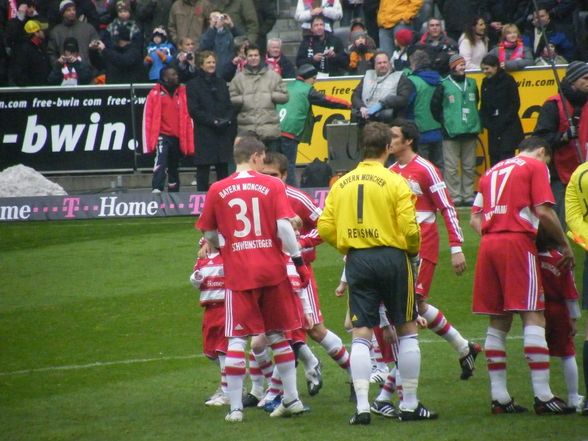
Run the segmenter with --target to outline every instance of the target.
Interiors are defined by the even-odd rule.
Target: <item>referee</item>
[[[395,139],[388,125],[376,122],[367,124],[362,135],[363,161],[358,164],[357,168],[337,180],[328,194],[323,213],[318,221],[318,230],[321,238],[347,256],[345,269],[350,291],[349,307],[353,328],[353,340],[351,350],[351,371],[357,399],[357,410],[348,423],[353,425],[370,423],[370,407],[368,397],[371,368],[370,353],[372,328],[380,324],[379,307],[383,303],[399,337],[398,365],[403,387],[403,396],[400,406],[399,418],[403,421],[435,419],[437,414],[426,409],[417,399],[417,391],[421,360],[416,321],[417,314],[414,290],[414,277],[409,258],[417,256],[420,244],[420,233],[416,218],[413,195],[407,183],[401,176],[386,169],[384,165],[393,148]]]

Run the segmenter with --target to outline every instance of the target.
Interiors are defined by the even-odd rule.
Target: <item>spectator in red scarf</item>
[[[30,20],[25,23],[24,30],[28,37],[26,41],[19,47],[16,54],[14,54],[13,75],[13,81],[19,86],[40,86],[47,85],[47,79],[51,69],[51,65],[49,59],[46,49],[44,29],[48,26],[36,20]]]
[[[529,66],[533,65],[533,57],[531,49],[524,45],[520,32],[517,26],[513,24],[505,24],[502,28],[500,42],[488,53],[496,56],[500,62],[500,67],[507,71],[519,70]]]
[[[281,52],[282,42],[280,38],[270,38],[267,43],[267,49],[265,57],[265,63],[267,67],[277,73],[283,78],[295,78],[295,68],[291,61]]]
[[[93,70],[91,66],[82,60],[79,54],[79,48],[77,40],[72,37],[67,37],[64,42],[62,55],[58,59],[47,79],[50,84],[69,86],[81,85],[90,83],[93,77]]]

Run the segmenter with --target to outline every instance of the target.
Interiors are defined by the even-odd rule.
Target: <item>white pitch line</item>
[[[5,376],[22,375],[46,372],[89,369],[98,367],[135,364],[164,361],[183,360],[201,358],[205,356],[202,354],[191,354],[193,355],[173,356],[169,356],[150,358],[133,359],[112,361],[108,362],[96,362],[87,364],[75,365],[53,366],[46,367],[20,370],[14,371],[0,372],[0,377]],[[444,343],[443,339],[435,339],[431,340],[427,339],[419,339],[419,343],[430,344]],[[506,339],[513,340],[520,340],[524,338],[521,336],[510,336]],[[482,341],[485,338],[477,338],[472,340]],[[312,345],[313,349],[318,348],[318,345]]]

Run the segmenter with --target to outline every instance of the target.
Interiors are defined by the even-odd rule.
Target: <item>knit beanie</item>
[[[317,76],[318,73],[316,68],[313,65],[309,64],[303,64],[297,69],[296,73],[296,77],[301,79],[303,80],[311,78]]]
[[[584,62],[580,61],[574,61],[568,65],[566,73],[565,79],[571,84],[583,76],[588,74],[588,64]]]
[[[410,29],[404,28],[397,31],[396,32],[394,36],[398,43],[402,46],[407,46],[411,44],[413,40],[413,33]]]
[[[60,3],[59,8],[59,10],[60,16],[68,7],[72,6],[76,6],[75,5],[74,1],[70,0],[62,0]]]
[[[459,64],[462,62],[465,63],[465,60],[463,56],[459,54],[453,54],[449,59],[449,68],[452,70]]]

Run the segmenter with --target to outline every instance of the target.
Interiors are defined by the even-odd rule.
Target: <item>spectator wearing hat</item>
[[[326,32],[324,19],[320,15],[312,18],[311,25],[311,30],[312,34],[305,37],[299,47],[296,60],[296,64],[298,67],[304,64],[313,64],[321,76],[332,76],[343,75],[349,63],[348,55],[345,53],[342,41],[332,34]]]
[[[405,117],[411,100],[415,92],[414,86],[402,72],[395,71],[386,52],[382,51],[377,51],[374,57],[374,69],[368,70],[352,94],[352,120],[356,121],[362,126],[369,121],[375,121],[389,123],[399,117]]]
[[[129,0],[118,0],[116,3],[116,10],[117,16],[106,28],[106,29],[102,34],[102,40],[107,47],[111,48],[118,39],[117,33],[124,28],[128,28],[131,41],[136,42],[142,47],[143,43],[142,33],[135,20],[132,19],[131,9]]]
[[[477,137],[481,130],[481,123],[478,111],[479,94],[475,80],[465,76],[466,65],[464,57],[459,54],[454,54],[449,61],[450,74],[442,80],[440,85],[436,89],[431,100],[431,112],[434,118],[443,126],[443,143],[444,175],[448,190],[456,206],[472,206],[474,199],[474,183],[476,160],[476,149]],[[461,162],[461,174],[459,167]]]
[[[16,17],[10,19],[6,25],[5,36],[5,42],[7,47],[11,53],[29,38],[23,28],[25,24],[28,20],[34,19],[40,22],[45,22],[46,20],[40,16],[37,10],[37,4],[36,0],[18,0],[17,4],[18,6]]]
[[[51,65],[46,50],[44,29],[46,29],[47,25],[36,20],[28,20],[24,27],[25,32],[27,36],[27,40],[21,44],[14,55],[14,59],[12,73],[14,83],[19,86],[38,86],[47,85],[47,79],[51,69]]]
[[[295,78],[295,68],[291,61],[282,53],[282,40],[278,38],[272,38],[268,40],[265,58],[265,64],[277,73],[284,79],[288,79]]]
[[[551,184],[556,203],[556,211],[564,226],[564,194],[571,175],[578,165],[588,158],[586,147],[588,143],[588,64],[580,61],[574,61],[568,65],[565,76],[561,82],[561,94],[557,94],[548,98],[541,108],[533,134],[541,137],[549,143],[553,151],[551,177]],[[563,111],[564,102],[568,112]],[[578,157],[578,149],[582,157]],[[567,120],[570,115],[571,121]]]
[[[116,38],[112,47],[107,47],[104,42],[98,40],[93,42],[91,48],[95,55],[93,58],[94,64],[104,71],[107,84],[135,83],[147,81],[143,64],[142,48],[137,40],[132,41],[129,28],[123,24],[123,25],[115,31]]]
[[[297,68],[295,81],[288,83],[287,88],[289,98],[288,102],[277,106],[278,113],[281,115],[280,122],[281,137],[279,151],[288,158],[288,171],[286,183],[293,186],[298,186],[296,176],[296,163],[298,146],[299,142],[306,142],[310,143],[311,139],[314,121],[312,110],[312,105],[335,109],[350,109],[351,103],[345,100],[331,96],[327,96],[313,88],[318,72],[312,64],[304,64]]]
[[[412,29],[412,22],[417,16],[424,0],[387,0],[380,2],[380,6],[378,10],[377,18],[379,30],[379,47],[391,57],[394,50],[394,38],[397,31],[405,28]]]
[[[301,23],[301,27],[303,30],[303,34],[311,34],[312,21],[314,17],[322,17],[324,22],[324,28],[327,33],[332,33],[334,23],[342,18],[343,13],[340,0],[298,0],[294,17],[297,22]]]
[[[426,30],[415,44],[413,49],[421,49],[425,51],[431,61],[431,67],[443,76],[448,75],[448,63],[450,56],[459,52],[458,43],[447,35],[444,29],[442,20],[436,17],[432,17],[427,20]]]
[[[164,189],[167,176],[167,186],[168,192],[177,192],[181,189],[178,168],[181,155],[194,155],[193,123],[188,112],[186,86],[180,85],[178,74],[174,67],[166,66],[161,71],[160,82],[154,86],[147,96],[143,116],[143,147],[144,153],[156,153],[152,183],[152,193],[161,193]]]
[[[365,31],[356,31],[351,33],[352,44],[349,51],[349,61],[348,72],[352,75],[364,75],[367,70],[373,68],[373,64],[372,60],[375,53],[375,48],[370,46],[368,40],[369,37]]]
[[[391,57],[391,61],[396,71],[401,71],[409,66],[408,55],[408,50],[413,42],[414,34],[412,30],[407,28],[402,28],[397,31],[394,38],[395,42],[395,49]]]
[[[349,29],[349,44],[346,52],[350,52],[353,43],[352,39],[354,32],[365,32],[367,36],[366,39],[368,47],[373,48],[371,49],[376,49],[378,46],[373,38],[369,34],[367,30],[366,26],[364,22],[361,18],[356,18],[351,21]]]
[[[69,37],[64,41],[63,53],[58,59],[50,73],[48,79],[48,83],[56,85],[70,86],[90,84],[93,77],[93,70],[89,63],[84,62],[79,55],[79,48],[78,43],[73,37]]]
[[[152,34],[151,41],[147,47],[147,54],[144,60],[144,64],[150,67],[148,76],[150,81],[158,81],[160,77],[160,72],[163,67],[169,65],[173,61],[175,52],[175,47],[167,38],[167,33],[163,27],[158,27],[153,30]]]
[[[90,24],[79,20],[76,14],[76,5],[73,0],[62,0],[60,4],[59,11],[62,21],[50,31],[48,45],[48,51],[52,64],[55,64],[63,52],[63,45],[66,38],[71,37],[75,38],[78,43],[79,49],[79,54],[82,60],[89,63],[90,57],[90,43],[96,40],[99,40],[99,36],[95,28]]]

